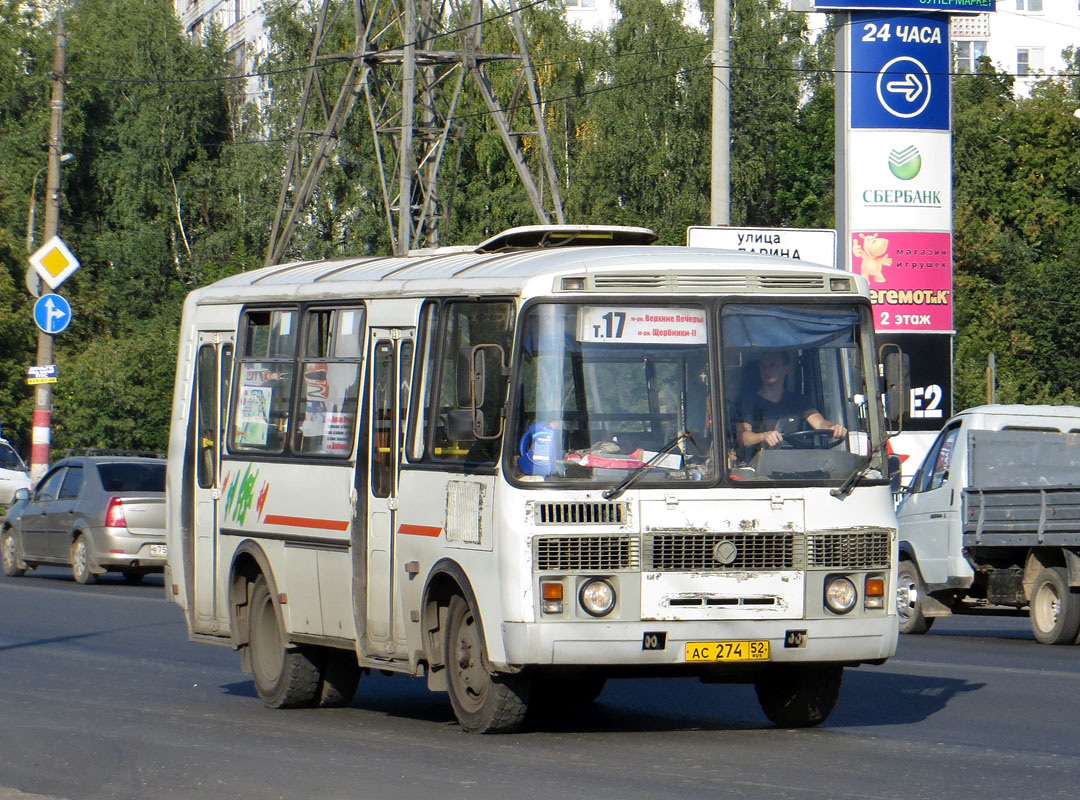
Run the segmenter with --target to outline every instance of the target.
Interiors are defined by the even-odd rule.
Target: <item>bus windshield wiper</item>
[[[858,481],[862,479],[869,471],[870,457],[866,456],[866,461],[855,468],[852,472],[839,487],[830,490],[831,495],[842,500],[850,493]]]
[[[603,492],[602,497],[606,500],[612,500],[617,498],[641,476],[664,457],[680,446],[685,441],[695,442],[690,432],[684,430],[642,465],[638,467],[620,483],[614,487]]]

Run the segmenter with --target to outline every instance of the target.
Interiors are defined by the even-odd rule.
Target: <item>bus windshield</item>
[[[705,305],[540,303],[527,308],[522,321],[516,385],[516,421],[512,426],[510,474],[520,481],[579,481],[612,487],[639,470],[634,484],[644,486],[686,481],[838,483],[868,463],[872,453],[862,337],[869,319],[853,305],[803,305],[727,304],[717,313]]]
[[[538,304],[526,311],[519,355],[518,424],[511,444],[514,449],[513,474],[522,480],[568,479],[615,482],[654,459],[648,474],[640,482],[700,480],[714,477],[714,461],[707,436],[710,377],[706,308],[690,306],[661,306]],[[686,431],[691,433],[663,457],[658,453]]]

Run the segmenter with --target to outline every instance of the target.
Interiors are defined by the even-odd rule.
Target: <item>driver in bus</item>
[[[789,418],[805,422],[811,429],[831,431],[833,438],[838,439],[846,436],[847,430],[843,425],[830,422],[804,397],[788,391],[786,387],[786,379],[792,368],[791,355],[784,351],[769,351],[762,354],[759,359],[760,387],[743,394],[735,413],[735,432],[738,443],[745,448],[754,448],[763,446],[774,447],[782,443],[784,438],[777,424]]]

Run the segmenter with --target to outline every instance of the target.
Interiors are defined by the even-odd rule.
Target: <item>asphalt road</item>
[[[1037,646],[1024,618],[944,618],[924,637],[902,637],[898,655],[883,666],[847,670],[839,704],[825,726],[790,732],[769,727],[750,687],[703,685],[693,679],[612,681],[595,705],[545,720],[523,734],[482,738],[463,733],[454,722],[445,695],[429,693],[419,679],[366,675],[350,708],[280,711],[264,709],[232,650],[188,642],[179,609],[166,602],[159,576],[138,587],[116,578],[91,587],[77,586],[66,571],[45,569],[16,580],[0,576],[0,800],[58,798],[454,798],[514,800],[567,798],[933,798],[1076,798],[1080,782],[1080,670],[1080,648]]]

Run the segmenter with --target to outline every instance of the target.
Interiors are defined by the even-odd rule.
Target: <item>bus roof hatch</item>
[[[493,253],[507,250],[545,248],[564,246],[635,245],[651,244],[659,238],[652,230],[640,227],[593,225],[536,225],[511,228],[484,241],[476,247],[476,253]]]

